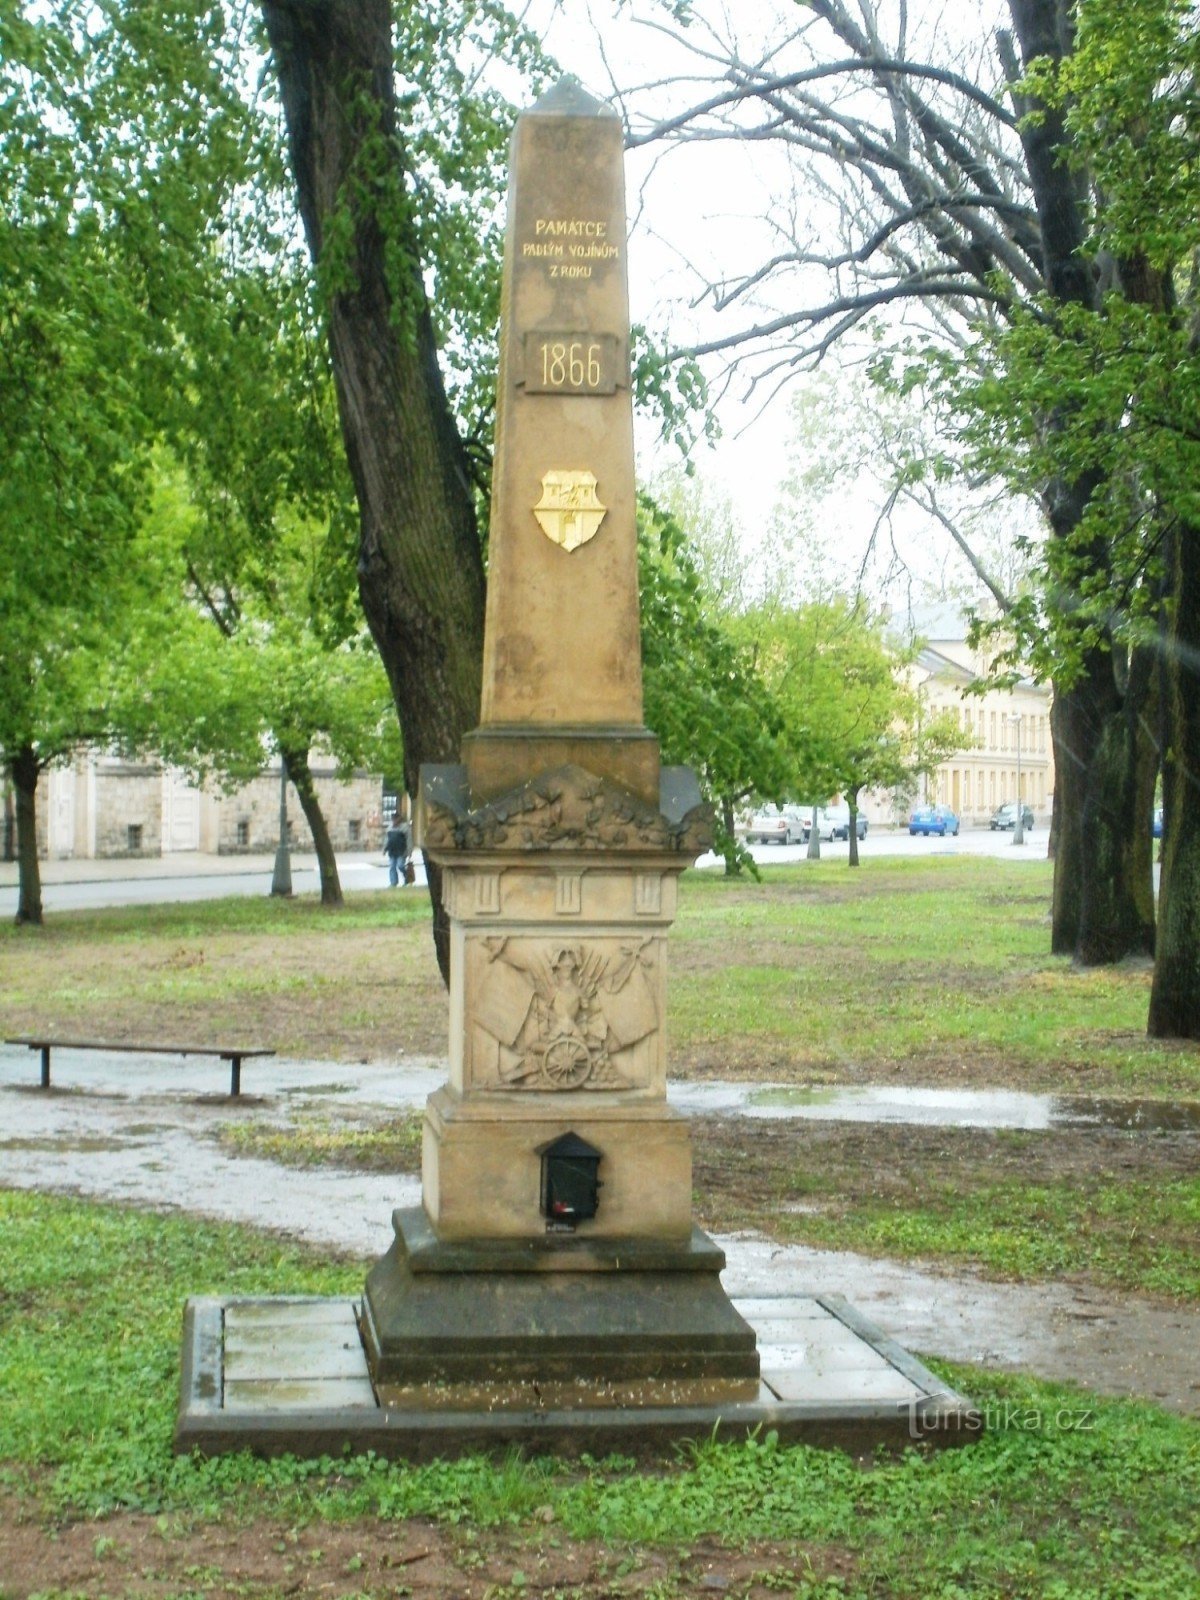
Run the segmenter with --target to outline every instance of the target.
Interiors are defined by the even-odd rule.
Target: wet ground
[[[1045,1130],[1088,1127],[1151,1132],[1200,1131],[1200,1102],[1176,1102],[1151,1099],[1052,1095],[1009,1090],[969,1090],[895,1086],[827,1087],[707,1083],[672,1084],[671,1101],[688,1114],[729,1114],[768,1119],[800,1119],[967,1128]]]
[[[372,1258],[388,1247],[391,1209],[419,1199],[417,1176],[281,1166],[270,1160],[228,1154],[215,1142],[223,1124],[253,1122],[285,1127],[298,1112],[324,1106],[332,1116],[371,1122],[417,1106],[442,1079],[440,1063],[347,1067],[311,1062],[248,1062],[243,1099],[231,1102],[222,1092],[226,1070],[221,1062],[63,1052],[55,1060],[55,1089],[38,1090],[36,1055],[0,1047],[0,1184],[81,1194],[255,1224]],[[978,1276],[769,1242],[760,1237],[728,1236],[726,1286],[737,1295],[840,1292],[888,1333],[919,1353],[1075,1381],[1104,1393],[1148,1395],[1177,1410],[1200,1415],[1200,1313],[1066,1283],[998,1284]],[[945,1122],[955,1113],[961,1126],[1049,1128],[1059,1112],[1046,1109],[1044,1122],[996,1121],[996,1117],[1039,1114],[1040,1096],[873,1090],[848,1092],[862,1122],[876,1096],[885,1121],[907,1106],[911,1120]],[[790,1103],[771,1090],[707,1084],[678,1086],[671,1098],[685,1110],[768,1116],[839,1115],[824,1089]],[[1151,1129],[1145,1102],[1121,1103],[1123,1110],[1072,1100],[1071,1117],[1115,1120],[1114,1126]],[[1176,1112],[1194,1129],[1195,1106]]]

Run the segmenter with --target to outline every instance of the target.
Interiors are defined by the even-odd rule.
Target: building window
[[[997,714],[993,710],[990,717],[990,746],[993,750],[997,748]]]
[[[248,848],[250,841],[250,825],[248,819],[239,819],[236,825],[236,843],[239,848]]]
[[[127,847],[130,852],[141,852],[143,845],[143,824],[128,824],[127,829]]]
[[[361,823],[359,819],[350,819],[348,822],[348,837],[350,843],[359,843],[361,835]]]

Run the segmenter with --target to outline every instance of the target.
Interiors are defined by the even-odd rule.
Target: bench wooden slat
[[[53,1048],[86,1049],[130,1053],[158,1053],[178,1055],[203,1055],[214,1056],[229,1062],[231,1067],[231,1097],[240,1094],[241,1063],[246,1058],[275,1056],[275,1049],[253,1046],[208,1046],[192,1044],[144,1044],[128,1041],[112,1041],[89,1039],[73,1039],[56,1036],[22,1035],[7,1038],[5,1043],[24,1046],[41,1051],[41,1087],[50,1087],[50,1055]]]

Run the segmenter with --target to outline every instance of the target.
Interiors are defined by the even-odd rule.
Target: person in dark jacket
[[[386,835],[385,850],[389,863],[389,885],[396,888],[403,877],[406,882],[410,881],[408,871],[411,837],[410,825],[397,815],[393,820]]]

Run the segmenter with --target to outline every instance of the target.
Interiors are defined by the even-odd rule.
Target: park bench
[[[230,1063],[231,1071],[230,1096],[240,1095],[242,1061],[249,1058],[276,1055],[274,1049],[240,1046],[204,1046],[192,1044],[145,1044],[128,1042],[26,1035],[6,1039],[7,1044],[22,1045],[41,1052],[41,1088],[50,1088],[51,1050],[61,1048],[140,1053],[156,1053],[176,1055],[200,1055],[215,1056]]]

